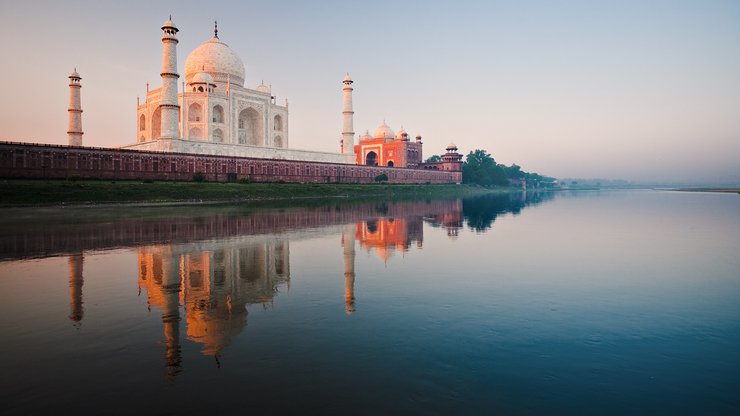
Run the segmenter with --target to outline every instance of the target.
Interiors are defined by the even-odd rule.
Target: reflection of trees
[[[522,208],[532,205],[537,205],[543,202],[550,200],[554,197],[554,193],[550,192],[523,192],[515,193],[490,194],[478,197],[463,199],[462,204],[463,215],[471,229],[477,232],[481,232],[491,228],[493,223],[498,215],[508,213],[519,214]]]

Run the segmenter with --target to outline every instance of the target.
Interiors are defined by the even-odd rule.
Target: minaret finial
[[[217,38],[218,38],[218,30],[217,21],[214,21],[214,37]]]
[[[170,13],[168,21],[169,19],[171,22],[172,18]]]

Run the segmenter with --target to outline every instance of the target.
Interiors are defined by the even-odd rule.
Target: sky
[[[520,165],[524,170],[561,178],[598,178],[640,181],[686,181],[733,180],[740,183],[740,0],[496,1],[233,1],[211,2],[177,1],[0,1],[1,78],[4,82],[0,113],[0,140],[67,144],[68,75],[75,67],[82,77],[83,144],[110,148],[136,142],[136,97],[144,97],[148,81],[154,89],[161,85],[161,25],[170,15],[179,29],[178,65],[181,76],[187,54],[213,34],[213,21],[218,20],[219,37],[244,60],[247,88],[270,83],[279,103],[289,98],[290,148],[338,152],[342,125],[342,77],[348,72],[354,81],[354,124],[357,135],[374,130],[384,119],[396,132],[402,125],[410,134],[424,137],[424,157],[441,153],[451,141],[465,154],[474,149],[486,149],[499,163]]]

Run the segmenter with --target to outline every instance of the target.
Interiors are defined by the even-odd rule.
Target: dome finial
[[[218,39],[218,30],[217,21],[214,21],[214,37]]]

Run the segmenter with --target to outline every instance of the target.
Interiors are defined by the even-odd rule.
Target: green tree
[[[492,156],[486,151],[482,149],[477,149],[472,151],[466,156],[466,160],[463,165],[463,182],[487,186],[494,185],[507,185],[508,182],[504,168],[496,163]]]
[[[437,155],[432,155],[425,160],[425,163],[432,163],[441,162],[442,160],[441,156]]]

